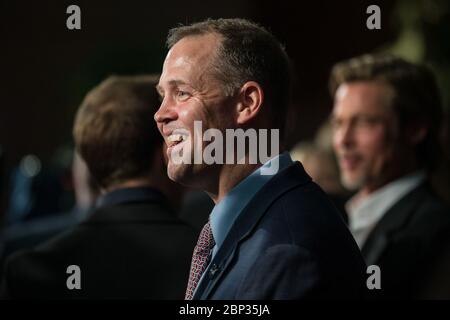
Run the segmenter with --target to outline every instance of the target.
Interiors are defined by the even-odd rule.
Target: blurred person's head
[[[225,129],[270,128],[278,128],[282,137],[290,89],[290,74],[289,61],[283,48],[273,35],[253,22],[241,19],[219,19],[205,21],[175,28],[170,30],[167,41],[169,51],[166,57],[158,87],[162,100],[161,106],[155,116],[160,131],[166,139],[170,139],[171,135],[181,129],[190,133],[174,146],[178,148],[185,143],[190,143],[193,149],[193,141],[194,121],[202,121],[203,130],[214,128],[225,133]],[[207,190],[213,188],[220,175],[220,171],[224,165],[188,164],[175,165],[169,158],[168,175],[172,180]]]
[[[336,64],[331,72],[330,87],[334,100],[332,119],[334,130],[333,143],[340,167],[342,183],[349,189],[361,189],[370,192],[408,173],[420,168],[431,169],[437,161],[439,148],[438,137],[442,111],[439,93],[434,76],[425,66],[412,64],[400,58],[384,55],[365,55]]]
[[[159,99],[154,87],[158,81],[158,76],[148,75],[140,76],[111,76],[98,85],[88,93],[78,110],[74,124],[73,133],[77,152],[86,163],[88,169],[93,178],[103,192],[107,192],[121,188],[145,186],[154,186],[167,194],[173,191],[167,189],[175,186],[168,181],[165,171],[165,163],[163,155],[163,141],[153,120],[153,116],[159,106]]]

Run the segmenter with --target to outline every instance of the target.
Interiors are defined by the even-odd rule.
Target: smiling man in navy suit
[[[199,146],[204,149],[213,142],[198,142],[195,122],[199,121],[204,129],[213,129],[224,134],[229,130],[278,130],[282,136],[290,90],[290,70],[288,57],[279,42],[263,28],[249,21],[240,19],[219,19],[206,21],[176,28],[169,31],[168,44],[169,49],[157,89],[161,96],[161,106],[155,115],[155,119],[168,147],[168,175],[172,180],[188,186],[205,190],[215,202],[215,206],[194,250],[186,299],[286,299],[317,298],[358,298],[363,295],[365,280],[365,265],[356,244],[337,211],[322,191],[308,176],[299,162],[293,162],[287,153],[275,153],[268,162],[252,161],[252,151],[247,147],[242,161],[217,161],[212,164],[205,161],[179,161],[174,158],[175,153],[185,160],[192,160]],[[213,141],[220,147],[221,143],[217,138]]]

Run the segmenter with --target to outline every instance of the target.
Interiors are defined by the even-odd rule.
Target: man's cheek
[[[167,150],[167,144],[164,142],[162,146],[162,153],[163,155],[165,167],[166,165],[167,167],[169,160],[166,150]]]
[[[393,156],[393,151],[394,153],[393,147],[390,145],[384,145],[379,148],[380,149],[374,150],[377,152],[374,154],[375,160],[373,164],[373,173],[378,176],[381,176],[385,174],[390,170],[390,166],[389,165]]]

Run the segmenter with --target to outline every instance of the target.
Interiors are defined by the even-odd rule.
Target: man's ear
[[[264,100],[264,94],[261,86],[257,82],[253,81],[247,81],[241,88],[239,92],[238,98],[237,123],[243,125],[247,123],[252,119],[256,117],[260,111]]]

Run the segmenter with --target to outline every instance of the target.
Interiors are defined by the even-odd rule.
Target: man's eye
[[[371,118],[370,117],[366,118],[362,118],[358,119],[357,123],[362,126],[371,126],[379,122],[379,119],[375,118]]]
[[[178,91],[177,94],[177,98],[182,99],[187,99],[189,97],[189,93],[185,91]]]

